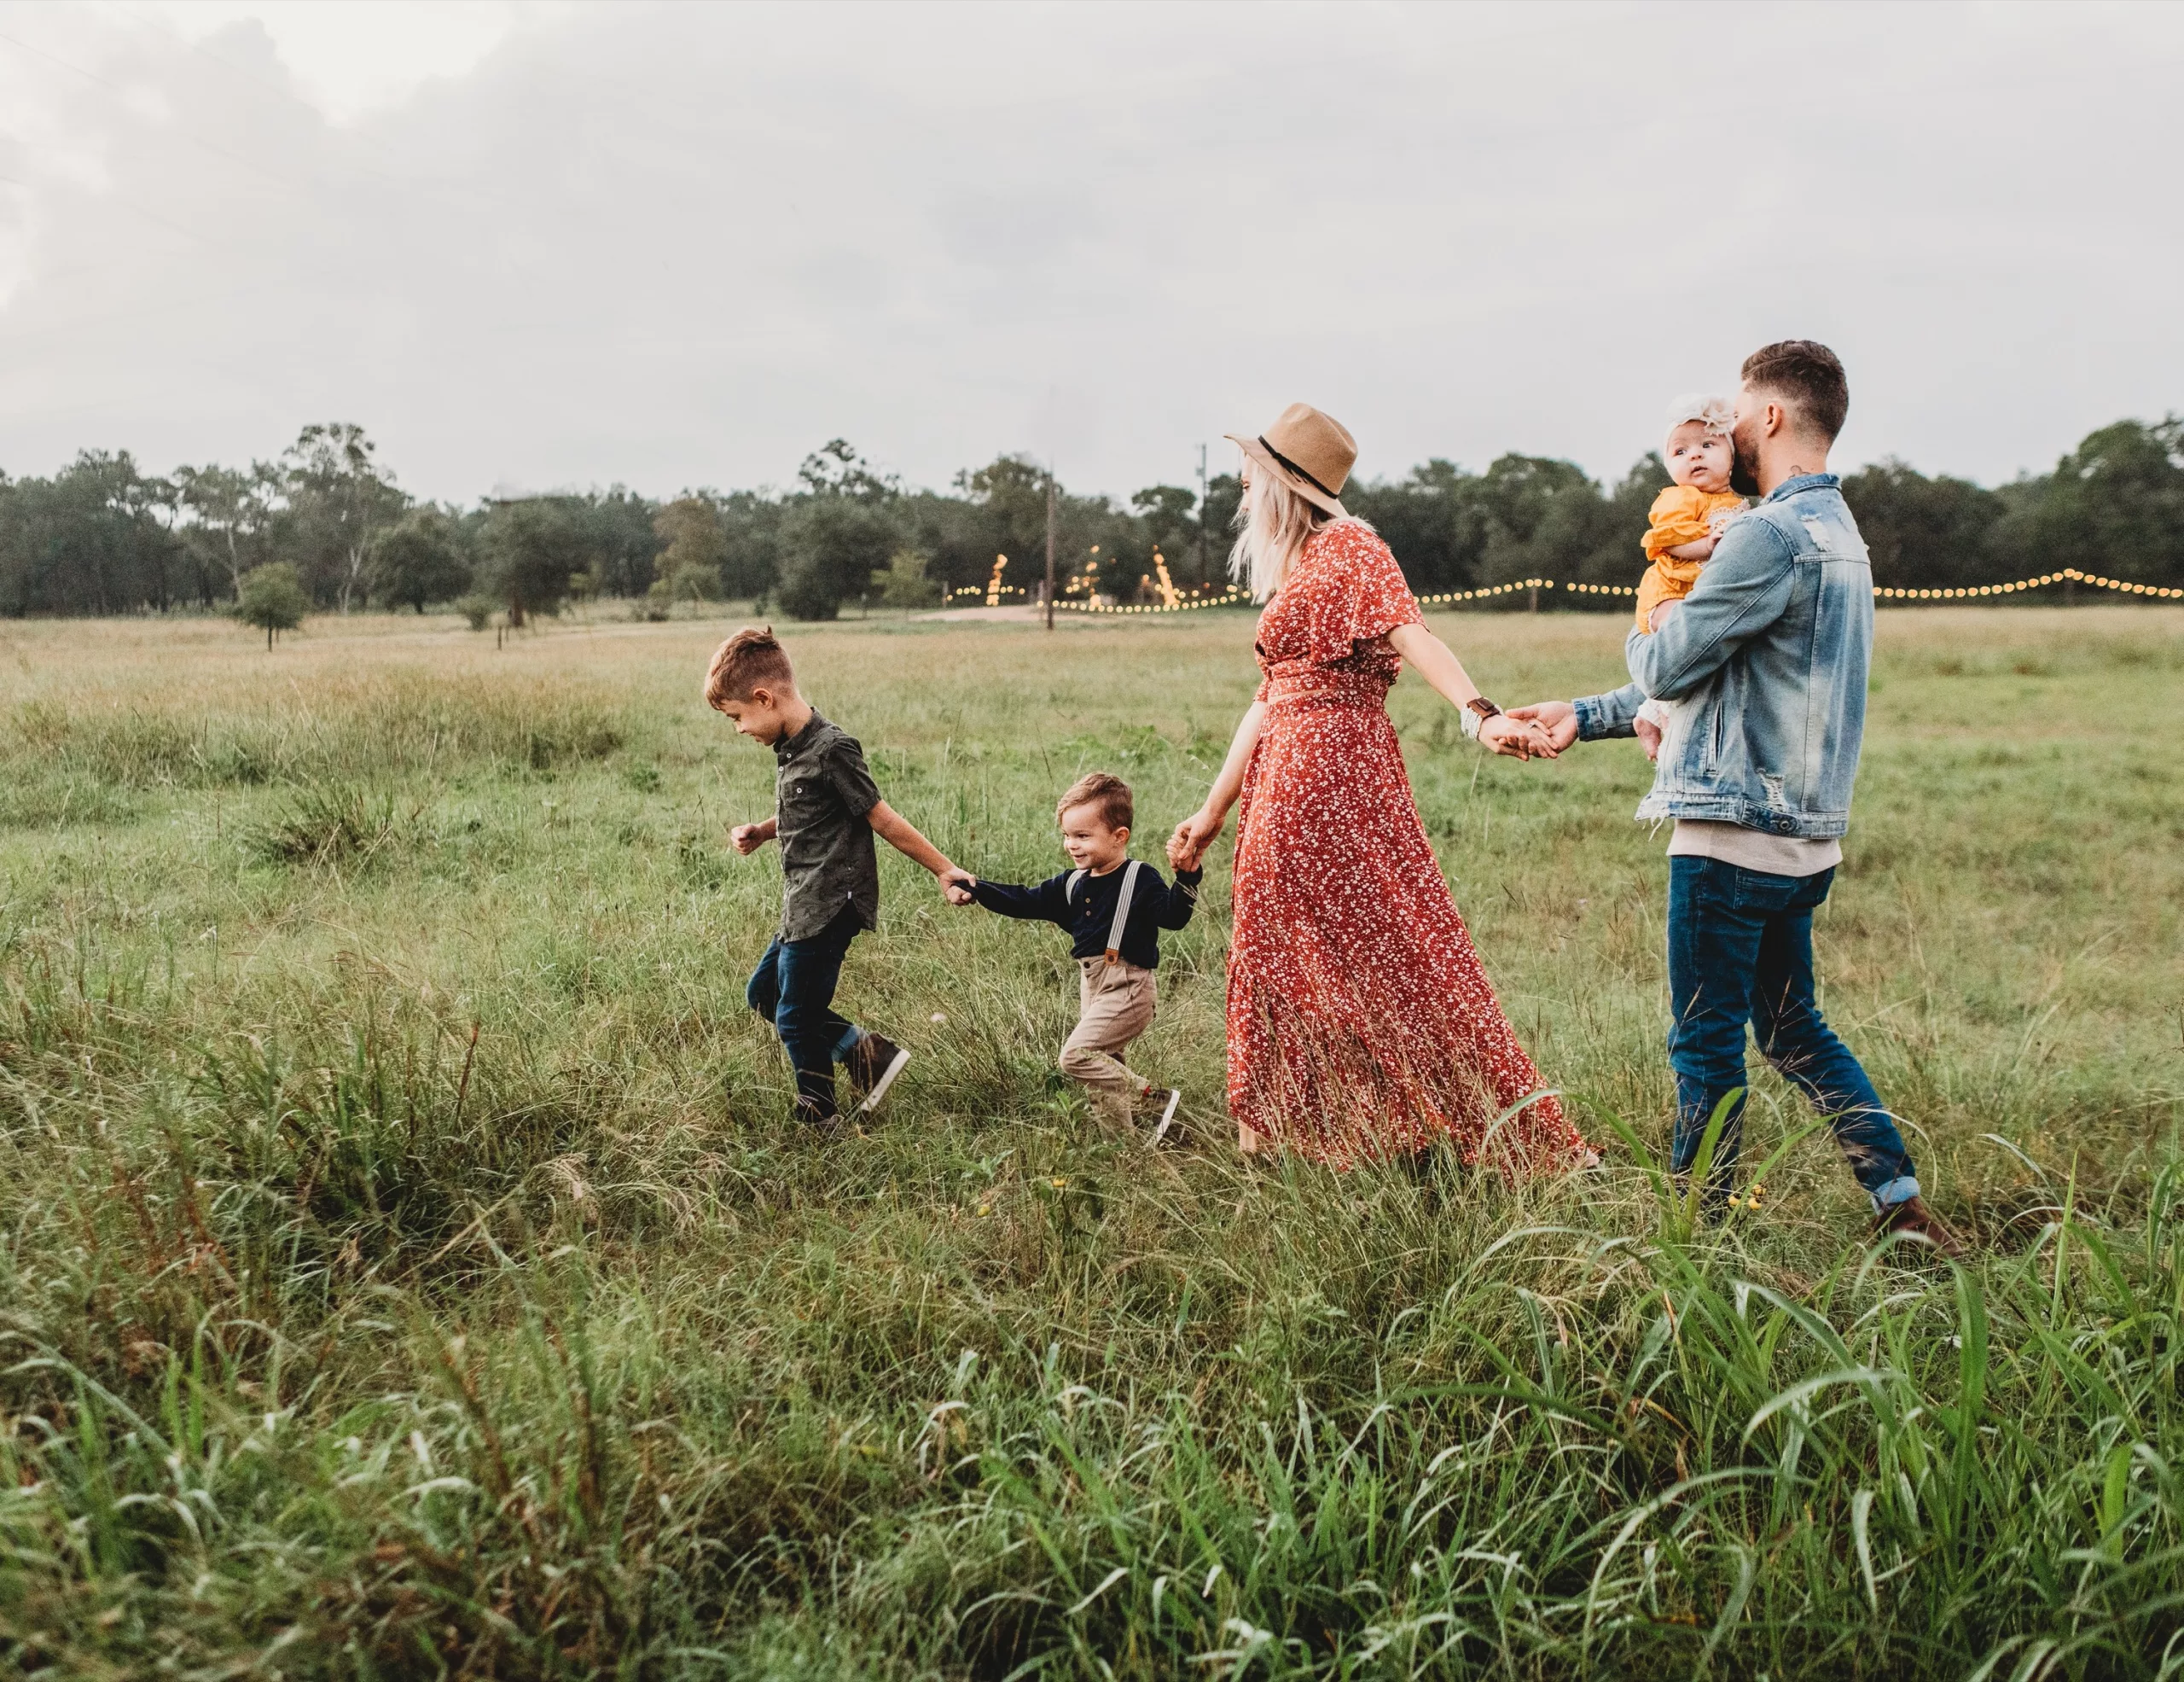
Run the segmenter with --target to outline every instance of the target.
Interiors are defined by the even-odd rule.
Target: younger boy
[[[857,1027],[832,1010],[832,998],[850,943],[860,931],[876,928],[879,898],[874,833],[938,878],[963,874],[880,797],[857,740],[817,713],[799,692],[790,660],[771,630],[746,627],[721,645],[712,658],[705,684],[706,702],[731,719],[737,731],[773,748],[778,763],[776,816],[732,828],[729,839],[746,857],[777,836],[782,846],[784,900],[781,925],[746,987],[750,1007],[775,1024],[796,1075],[796,1119],[823,1130],[838,1122],[834,1063],[844,1063],[863,1112],[874,1109],[909,1060],[909,1053],[879,1033]],[[952,901],[968,904],[968,895],[944,883]]]
[[[1076,868],[1031,888],[963,879],[972,899],[1007,917],[1052,922],[1070,931],[1080,971],[1080,1020],[1059,1053],[1060,1068],[1089,1088],[1095,1114],[1110,1125],[1127,1128],[1134,1109],[1163,1102],[1152,1142],[1160,1144],[1172,1124],[1181,1092],[1176,1089],[1156,1089],[1121,1060],[1129,1045],[1146,1030],[1154,1016],[1159,928],[1182,929],[1192,917],[1202,870],[1180,869],[1171,888],[1152,867],[1126,858],[1134,813],[1131,789],[1113,776],[1094,771],[1066,791],[1055,809],[1066,851]]]

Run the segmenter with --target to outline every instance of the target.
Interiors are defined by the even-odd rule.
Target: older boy
[[[776,1027],[795,1073],[797,1119],[824,1130],[838,1122],[834,1064],[843,1063],[866,1113],[874,1109],[909,1060],[909,1053],[880,1034],[856,1026],[832,1010],[832,998],[849,946],[858,932],[876,928],[879,902],[874,834],[943,881],[951,901],[967,904],[967,895],[945,880],[962,874],[915,829],[880,799],[857,740],[822,717],[800,695],[788,655],[770,629],[745,628],[723,643],[712,658],[704,687],[706,701],[729,719],[739,733],[772,748],[777,760],[776,816],[735,826],[729,835],[738,853],[747,856],[776,837],[781,841],[785,903],[779,930],[747,985],[746,1001]]]
[[[1080,1020],[1058,1055],[1060,1069],[1090,1089],[1095,1114],[1110,1125],[1127,1127],[1134,1108],[1158,1100],[1163,1108],[1152,1139],[1160,1144],[1173,1122],[1180,1091],[1156,1088],[1122,1061],[1128,1048],[1149,1026],[1154,1012],[1159,929],[1182,929],[1192,917],[1202,870],[1179,870],[1172,888],[1151,867],[1127,858],[1135,808],[1130,786],[1108,773],[1083,776],[1062,795],[1055,811],[1065,849],[1075,868],[1032,887],[963,879],[972,899],[1005,917],[1052,922],[1070,932],[1080,972]]]

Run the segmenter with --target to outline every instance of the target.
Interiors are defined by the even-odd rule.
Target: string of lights
[[[1964,600],[1998,597],[2071,582],[2152,599],[2184,599],[2184,589],[2122,580],[2071,568],[2018,580],[1978,586],[1915,589],[1875,586],[1876,598],[1891,601]],[[1499,597],[1529,590],[1561,590],[1570,593],[1635,598],[1635,586],[1565,582],[1533,577],[1473,590],[1420,596],[1420,606],[1437,607]],[[1076,612],[1115,615],[1164,614],[1234,605],[1246,599],[1246,591],[1234,586],[1219,593],[1166,603],[1124,604],[1063,600],[1056,605]]]
[[[1223,591],[1198,597],[1179,597],[1174,602],[1128,603],[1108,603],[1063,600],[1055,603],[1058,607],[1082,613],[1113,615],[1161,614],[1235,605],[1248,599],[1246,591],[1233,585]]]
[[[1561,588],[1572,592],[1635,597],[1635,587],[1582,584],[1560,584],[1546,579],[1527,579],[1469,591],[1436,593],[1419,597],[1421,607],[1443,606],[1507,596],[1521,591]],[[1107,614],[1150,614],[1234,605],[1247,599],[1247,592],[1237,585],[1224,591],[1170,604],[1107,604],[1067,600],[1057,604],[1077,612]]]
[[[1876,597],[1894,600],[1969,599],[2013,593],[2070,581],[2129,594],[2167,599],[2184,598],[2184,588],[2169,588],[2112,579],[2067,567],[2057,572],[2013,582],[1985,585],[1935,589],[1875,588]]]

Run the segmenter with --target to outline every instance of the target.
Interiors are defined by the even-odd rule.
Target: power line
[[[308,189],[315,183],[267,169],[255,160],[205,139],[178,125],[173,125],[171,132],[210,153],[290,187]],[[32,46],[11,35],[0,31],[0,42],[76,74],[125,99],[131,97],[131,90],[123,85],[43,49]]]
[[[98,195],[122,207],[145,218],[197,242],[216,249],[224,248],[219,244],[191,229],[170,220],[117,194],[110,192]],[[41,190],[37,185],[9,176],[0,176],[0,182],[34,193]]]

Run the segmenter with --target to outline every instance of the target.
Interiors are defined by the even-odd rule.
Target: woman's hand
[[[1173,870],[1197,869],[1205,851],[1225,827],[1225,814],[1217,814],[1205,807],[1180,823],[1166,846],[1167,857]]]
[[[1534,722],[1515,719],[1506,713],[1498,713],[1482,721],[1478,733],[1479,742],[1500,754],[1525,760],[1536,757],[1553,759],[1560,755],[1547,730]]]

